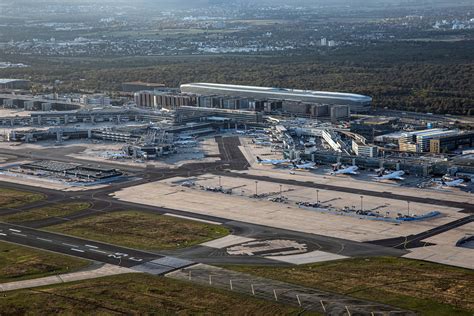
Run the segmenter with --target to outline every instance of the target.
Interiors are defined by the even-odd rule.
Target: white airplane
[[[274,143],[267,141],[254,141],[255,146],[256,145],[266,146],[270,146]]]
[[[316,163],[312,162],[303,162],[302,164],[298,164],[294,162],[293,161],[293,165],[292,169],[311,170],[316,169]]]
[[[374,176],[376,181],[383,180],[402,180],[406,179],[402,177],[405,173],[404,171],[400,170],[401,171],[397,171],[389,173],[384,175],[383,173]]]
[[[352,166],[344,168],[336,170],[335,169],[332,173],[331,171],[331,175],[345,174],[356,175],[360,173],[358,171],[357,173],[358,167],[356,166]]]
[[[450,181],[446,181],[443,179],[439,180],[441,181],[436,181],[435,179],[435,183],[439,184],[439,187],[457,187],[466,186],[463,179],[457,179]]]
[[[256,157],[258,163],[264,165],[278,165],[290,163],[291,161],[287,159],[277,160],[279,159],[262,159],[258,156]]]
[[[198,145],[196,144],[198,143],[194,140],[182,140],[174,142],[175,145],[183,147],[189,147]]]

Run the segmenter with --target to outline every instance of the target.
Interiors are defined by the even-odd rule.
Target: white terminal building
[[[363,95],[349,93],[331,92],[293,89],[263,87],[208,83],[191,83],[180,85],[181,92],[190,94],[205,95],[223,95],[237,97],[243,97],[257,99],[271,99],[287,101],[298,101],[318,104],[339,105],[344,105],[349,106],[351,112],[363,112],[370,108],[372,101],[371,97]]]

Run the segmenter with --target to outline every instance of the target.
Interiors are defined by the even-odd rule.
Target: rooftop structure
[[[351,105],[351,111],[360,111],[370,106],[372,101],[371,97],[357,94],[347,93],[331,92],[291,89],[235,85],[205,83],[191,83],[181,85],[181,92],[204,95],[212,94],[261,99],[275,99],[293,101],[298,101],[336,105]]]
[[[144,90],[164,89],[165,85],[164,84],[156,83],[152,83],[137,81],[133,81],[135,82],[126,82],[122,83],[122,90],[125,92],[136,92]]]
[[[437,139],[446,136],[453,136],[461,133],[457,130],[433,129],[427,129],[429,130],[424,130],[405,133],[402,134],[399,142],[401,151],[407,151],[426,152],[430,150],[430,141],[433,139]]]
[[[29,89],[30,85],[30,81],[29,80],[17,79],[0,79],[0,89]]]
[[[41,175],[45,175],[44,172],[58,175],[69,180],[82,181],[93,181],[109,179],[123,175],[121,171],[114,169],[105,169],[97,167],[85,166],[77,164],[66,163],[57,161],[48,161],[43,160],[21,165],[20,168],[24,170],[29,170]]]

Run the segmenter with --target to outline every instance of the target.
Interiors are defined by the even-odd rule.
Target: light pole
[[[218,177],[219,181],[219,187],[222,187],[221,182],[221,176]]]
[[[361,202],[361,211],[363,211],[363,196],[360,196]]]
[[[316,190],[317,196],[317,202],[319,205],[319,190]]]
[[[280,189],[280,197],[282,197],[282,185],[281,184],[279,185]]]
[[[410,201],[407,201],[407,215],[410,216]]]
[[[255,196],[259,195],[258,194],[258,181],[255,181]]]

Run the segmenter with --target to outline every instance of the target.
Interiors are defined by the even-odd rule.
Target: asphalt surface
[[[310,250],[319,250],[347,256],[400,256],[406,253],[406,248],[424,246],[421,240],[460,226],[472,221],[472,216],[454,223],[450,223],[417,235],[363,243],[323,236],[273,228],[209,216],[190,213],[179,210],[149,206],[113,199],[109,194],[128,187],[178,176],[191,177],[207,173],[294,185],[380,197],[461,208],[468,213],[474,213],[474,204],[399,195],[388,192],[379,192],[300,181],[264,177],[233,172],[229,170],[246,170],[249,165],[245,157],[239,149],[240,141],[238,137],[216,137],[221,160],[216,162],[187,164],[175,169],[129,167],[112,163],[101,163],[102,167],[120,168],[131,175],[129,180],[116,183],[104,188],[78,192],[66,192],[5,182],[0,182],[0,187],[43,193],[48,199],[21,208],[9,209],[0,209],[0,214],[10,214],[58,203],[83,201],[91,203],[91,207],[87,210],[62,218],[55,217],[44,220],[20,223],[14,228],[22,232],[15,234],[10,231],[11,225],[2,223],[5,236],[0,235],[0,239],[25,245],[113,264],[136,264],[124,256],[122,261],[111,256],[115,253],[124,253],[133,258],[141,259],[145,262],[161,258],[164,254],[154,254],[123,248],[71,237],[39,231],[40,228],[58,224],[103,213],[125,210],[143,211],[158,214],[171,213],[221,223],[237,235],[259,239],[288,239],[306,243]],[[198,262],[215,263],[229,262],[245,264],[247,263],[278,264],[277,262],[255,257],[228,257],[222,251],[205,247],[193,247],[193,248],[168,252],[165,254]],[[75,152],[82,151],[85,147],[76,146],[67,148],[59,147],[56,151],[46,150],[32,151],[26,150],[6,150],[10,161],[27,158],[50,159],[84,164],[84,161],[64,156]],[[86,244],[99,247],[105,254],[86,248]],[[68,247],[62,243],[72,244],[80,248]],[[54,242],[47,242],[41,239],[48,239]]]
[[[372,244],[388,247],[400,249],[407,249],[428,246],[432,244],[426,243],[421,241],[428,238],[448,231],[464,225],[474,221],[474,215],[469,216],[465,217],[445,224],[415,235],[411,235],[404,237],[393,238],[374,241],[369,242]]]
[[[217,173],[230,177],[242,178],[260,181],[268,181],[281,184],[300,186],[318,189],[362,195],[407,201],[421,203],[457,208],[461,209],[466,213],[474,214],[474,204],[429,198],[396,194],[389,192],[385,192],[371,191],[358,188],[337,186],[326,184],[317,183],[310,181],[300,181],[288,179],[274,178],[267,176],[261,176],[227,171]]]
[[[132,267],[164,257],[159,255],[93,241],[42,231],[20,226],[0,222],[0,240],[42,249],[78,257],[125,267]]]

